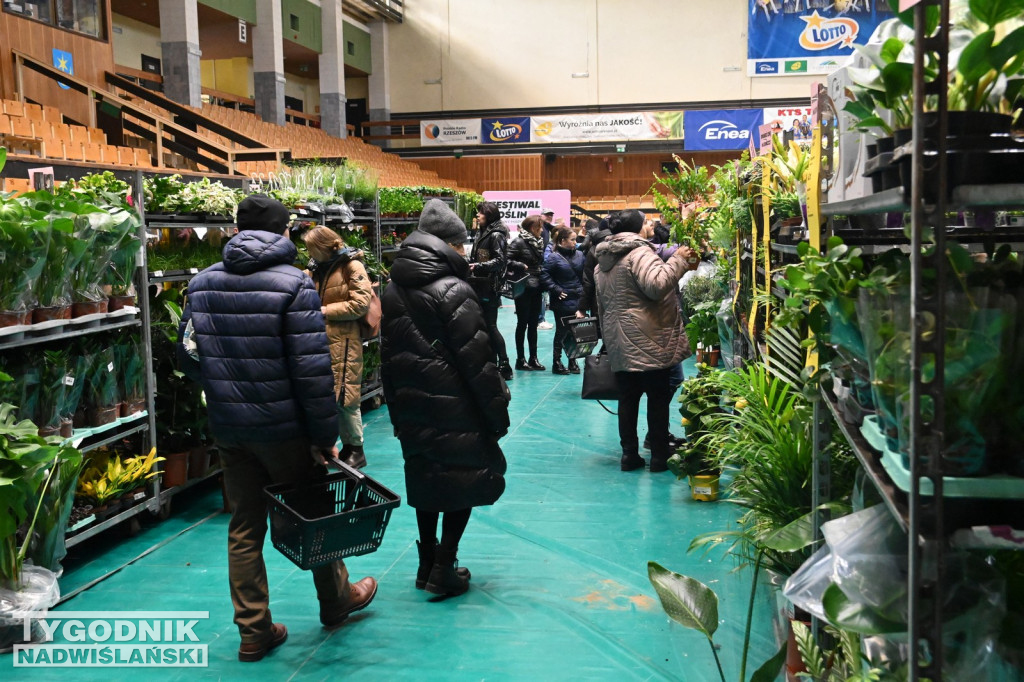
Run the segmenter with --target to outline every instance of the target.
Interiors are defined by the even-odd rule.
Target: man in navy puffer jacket
[[[241,201],[236,212],[239,233],[224,246],[223,261],[206,269],[191,280],[178,336],[183,340],[190,321],[198,361],[179,343],[179,361],[186,374],[202,383],[206,396],[210,429],[220,451],[227,497],[233,511],[229,527],[229,581],[235,616],[242,643],[238,652],[240,661],[256,661],[287,639],[287,628],[271,619],[266,572],[262,555],[268,512],[262,489],[268,484],[310,482],[326,475],[323,457],[336,456],[337,418],[332,369],[321,304],[310,278],[293,265],[297,251],[287,235],[289,212],[281,203],[258,194]],[[345,564],[340,561],[312,570],[323,625],[329,629],[340,625],[349,614],[368,605],[376,594],[377,582],[369,577],[350,584]]]

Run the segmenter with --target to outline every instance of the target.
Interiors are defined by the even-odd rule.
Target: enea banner
[[[503,221],[512,233],[517,231],[523,220],[529,215],[539,215],[543,209],[551,209],[554,213],[553,221],[557,224],[560,220],[568,226],[570,217],[570,208],[571,194],[569,190],[557,190],[511,191],[484,191],[483,196],[486,201],[494,202],[498,207]]]
[[[829,0],[748,0],[750,10],[748,26],[748,76],[779,76],[813,74],[826,74],[836,69],[843,58],[851,54],[855,43],[866,43],[878,24],[894,16],[886,0],[848,0],[844,2]]]
[[[425,147],[438,146],[444,146],[473,145],[480,144],[481,120],[477,119],[458,119],[422,121],[420,127],[420,145]]]
[[[683,111],[658,111],[652,112],[611,113],[579,115],[536,116],[531,119],[532,143],[559,143],[683,139]]]
[[[685,149],[690,151],[725,150],[740,150],[747,149],[752,139],[757,139],[759,126],[764,123],[764,113],[762,109],[740,109],[736,110],[692,110],[685,113]]]
[[[501,117],[499,118],[484,118],[481,122],[481,141],[485,144],[522,144],[531,142],[531,126],[529,117]]]

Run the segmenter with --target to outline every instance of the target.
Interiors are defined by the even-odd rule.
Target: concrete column
[[[344,65],[344,51],[342,0],[321,0],[322,44],[322,52],[319,58],[321,128],[330,135],[341,138],[347,137]]]
[[[374,21],[369,24],[371,45],[371,73],[368,79],[368,116],[371,121],[378,121],[389,120],[391,115],[389,65],[388,52],[389,30],[388,24],[383,21]],[[391,142],[387,140],[374,142],[385,148],[391,148]],[[376,134],[383,134],[383,129],[376,129]]]
[[[197,0],[162,0],[159,4],[161,28],[162,67],[164,83],[164,94],[169,98],[182,104],[197,107],[201,106],[201,80],[200,63],[201,51],[199,45]]]
[[[279,125],[285,125],[285,77],[283,69],[283,32],[280,0],[256,0],[257,25],[254,29],[253,51],[254,95],[256,112],[262,120]]]

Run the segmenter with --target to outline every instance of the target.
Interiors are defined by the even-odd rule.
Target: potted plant
[[[705,364],[698,364],[698,375],[684,382],[679,399],[683,425],[686,433],[686,441],[667,462],[669,469],[680,479],[689,479],[693,500],[712,501],[717,499],[720,470],[714,463],[707,448],[715,446],[711,439],[705,438],[709,434],[705,421],[709,415],[721,412],[722,390],[717,380],[719,372]]]
[[[45,266],[44,252],[34,238],[35,220],[28,216],[20,201],[0,195],[0,252],[5,256],[0,261],[0,279],[4,284],[0,289],[0,327],[29,324],[31,320],[31,313],[27,311],[33,285]]]
[[[87,256],[81,259],[72,276],[73,290],[73,305],[72,316],[75,317],[107,311],[107,298],[102,290],[101,283],[114,252],[119,244],[137,225],[137,221],[127,212],[122,210],[112,213],[96,208],[96,210],[83,213],[75,217],[75,238],[88,243]]]
[[[89,401],[88,414],[88,422],[90,426],[98,426],[112,423],[119,417],[119,405],[116,364],[113,347],[107,346],[96,348],[92,354],[92,364],[89,371],[88,384],[87,388]]]
[[[128,233],[115,248],[111,257],[110,265],[105,274],[104,283],[110,286],[110,293],[108,311],[112,312],[135,304],[136,293],[134,282],[134,277],[141,240],[136,234]]]
[[[719,339],[717,314],[718,302],[705,302],[697,305],[694,312],[685,326],[686,333],[692,351],[696,352],[698,363],[705,363],[712,367],[717,365],[719,358]]]
[[[59,435],[61,424],[61,409],[65,400],[67,368],[70,353],[66,350],[44,350],[39,358],[38,370],[39,376],[39,398],[35,415],[35,422],[39,428],[38,435],[45,437]]]
[[[36,426],[28,420],[17,421],[14,405],[3,403],[0,407],[0,586],[7,590],[7,597],[0,604],[0,649],[23,642],[24,618],[12,615],[19,612],[45,609],[55,604],[59,594],[56,588],[56,577],[52,571],[40,566],[25,567],[24,563],[47,496],[60,468],[57,464],[64,460],[72,469],[80,453],[70,446],[58,444],[57,439],[44,439],[38,436]],[[0,382],[10,382],[12,377],[0,372]],[[19,535],[26,539],[19,544]]]
[[[125,417],[146,410],[145,389],[145,366],[144,357],[141,351],[140,340],[137,335],[132,335],[122,342],[115,345],[114,350],[117,367],[119,390],[122,397],[120,417]]]

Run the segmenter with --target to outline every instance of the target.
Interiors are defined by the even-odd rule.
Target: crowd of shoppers
[[[381,355],[384,396],[404,460],[406,503],[415,509],[419,539],[415,588],[450,597],[468,591],[472,573],[458,564],[458,548],[474,507],[494,504],[505,491],[506,461],[498,441],[508,432],[511,367],[497,321],[506,276],[525,281],[515,298],[517,371],[540,371],[537,331],[544,314],[543,294],[548,296],[554,321],[552,372],[561,375],[581,373],[575,358],[561,362],[571,319],[591,313],[599,318],[606,353],[619,389],[618,425],[623,472],[645,467],[636,430],[641,398],[646,394],[650,472],[665,471],[673,442],[668,427],[669,403],[681,377],[681,360],[689,354],[677,297],[677,282],[694,265],[692,249],[670,247],[639,211],[627,210],[576,230],[561,224],[551,226],[549,210],[524,220],[512,244],[496,204],[482,201],[474,223],[479,230],[468,258],[465,249],[469,236],[463,221],[439,199],[425,204],[416,230],[400,244],[381,301],[383,312]],[[287,639],[287,628],[272,621],[262,551],[267,528],[267,503],[262,489],[271,482],[310,485],[325,478],[327,459],[339,457],[352,467],[366,466],[361,423],[362,345],[360,323],[375,296],[360,251],[349,249],[333,230],[317,226],[303,235],[310,257],[307,271],[295,270],[296,248],[289,237],[289,210],[273,199],[257,194],[238,204],[238,234],[225,245],[223,262],[206,269],[191,281],[179,331],[179,363],[206,391],[210,429],[220,450],[227,498],[232,508],[228,542],[230,590],[241,641],[238,659],[256,662]],[[332,629],[374,600],[378,584],[370,576],[352,584],[343,561],[313,569],[321,623]]]

